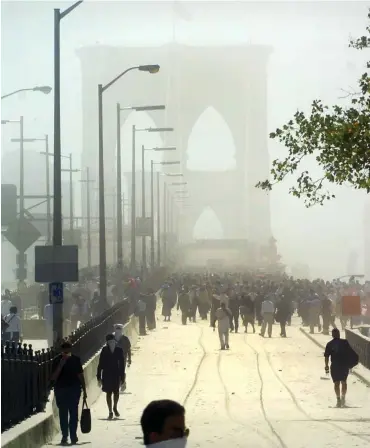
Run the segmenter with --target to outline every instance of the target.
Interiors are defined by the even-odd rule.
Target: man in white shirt
[[[10,309],[12,306],[13,305],[11,300],[10,299],[10,294],[9,290],[6,290],[5,293],[4,298],[1,302],[1,316],[5,317],[6,316],[10,313]]]
[[[275,306],[273,302],[268,298],[262,302],[261,309],[261,314],[263,318],[263,322],[262,323],[260,336],[264,337],[265,335],[266,328],[268,325],[268,334],[271,339],[272,333],[272,328],[274,321]]]
[[[8,326],[5,331],[3,337],[4,341],[10,341],[19,342],[21,335],[21,321],[18,315],[17,314],[17,308],[13,306],[10,309],[10,313],[6,316],[5,316],[4,320]]]

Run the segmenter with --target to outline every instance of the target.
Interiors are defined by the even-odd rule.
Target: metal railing
[[[356,331],[349,329],[345,329],[346,338],[351,346],[356,352],[358,354],[360,363],[366,368],[370,369],[370,338],[364,336]]]
[[[1,401],[2,405],[1,422],[1,428],[2,432],[17,424],[36,413],[44,411],[50,392],[50,378],[53,361],[58,352],[52,348],[33,352],[32,345],[10,342],[1,343],[1,374],[2,392]],[[104,345],[106,334],[111,332],[115,323],[126,323],[130,317],[128,300],[124,299],[97,317],[90,320],[81,326],[68,337],[69,341],[73,344],[72,353],[80,357],[83,364],[87,361]]]

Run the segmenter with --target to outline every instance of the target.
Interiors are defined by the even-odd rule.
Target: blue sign
[[[62,304],[63,302],[63,283],[50,283],[49,286],[49,300],[51,304]]]

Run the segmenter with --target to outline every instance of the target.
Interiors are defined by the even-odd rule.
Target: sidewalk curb
[[[299,329],[305,336],[319,347],[322,349],[324,349],[326,348],[313,337],[302,328],[300,327]],[[362,375],[355,371],[352,371],[352,374],[355,376],[368,386],[370,387],[370,381]]]

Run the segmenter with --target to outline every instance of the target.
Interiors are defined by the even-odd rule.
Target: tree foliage
[[[288,174],[296,174],[296,183],[289,189],[289,193],[298,198],[303,198],[307,207],[317,204],[321,204],[336,196],[328,190],[329,183],[339,185],[348,184],[357,189],[363,190],[370,193],[370,76],[366,71],[358,81],[358,93],[350,94],[350,104],[329,106],[318,100],[313,101],[309,115],[300,111],[296,112],[293,118],[280,128],[270,134],[270,138],[277,140],[288,148],[288,155],[283,159],[275,159],[272,163],[271,175],[272,179],[259,182],[256,187],[269,191],[276,184],[281,182]],[[322,171],[322,176],[317,179],[312,177],[308,171],[302,170],[300,164],[306,157],[313,155]],[[350,46],[359,50],[370,48],[370,26],[366,27],[367,35],[350,42]],[[370,69],[370,60],[366,67]],[[370,20],[370,11],[368,16]]]

